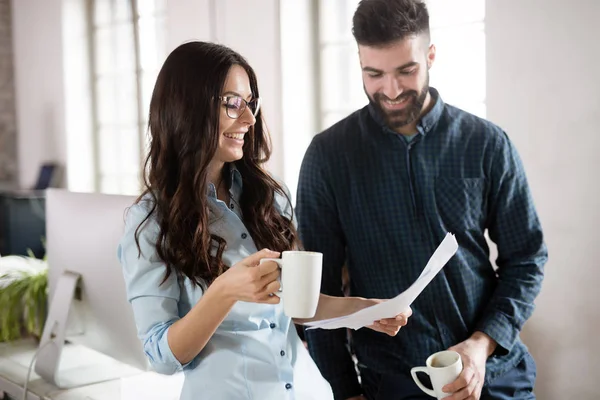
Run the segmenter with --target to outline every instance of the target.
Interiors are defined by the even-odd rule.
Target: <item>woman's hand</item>
[[[214,281],[213,285],[216,285],[220,291],[228,297],[236,301],[242,301],[258,303],[276,304],[280,301],[279,297],[271,295],[280,289],[280,284],[278,280],[280,273],[278,266],[275,262],[267,262],[259,264],[261,259],[266,258],[277,258],[281,254],[267,249],[262,250],[253,254],[234,265]]]

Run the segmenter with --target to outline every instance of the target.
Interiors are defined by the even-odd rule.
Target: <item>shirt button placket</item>
[[[271,322],[269,326],[273,331],[274,337],[276,342],[280,342],[279,344],[281,347],[276,356],[279,360],[276,363],[280,375],[281,383],[285,388],[288,392],[292,390],[293,386],[293,368],[291,364],[291,360],[287,356],[286,346],[287,344],[284,333],[279,329],[274,329],[279,326],[275,322]]]

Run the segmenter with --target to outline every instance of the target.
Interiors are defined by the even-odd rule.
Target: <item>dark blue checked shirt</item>
[[[371,105],[361,109],[315,137],[307,151],[302,165],[298,189],[297,208],[300,235],[306,249],[324,253],[322,293],[342,296],[341,269],[345,263],[349,270],[351,295],[385,299],[398,295],[414,282],[447,232],[455,233],[460,249],[412,305],[413,315],[395,338],[367,329],[351,332],[358,361],[378,373],[408,374],[411,367],[423,364],[429,355],[465,340],[475,331],[485,332],[498,343],[498,348],[487,364],[486,382],[515,366],[528,350],[519,338],[519,331],[534,309],[534,300],[540,291],[547,252],[523,167],[514,146],[502,130],[491,123],[444,103],[435,89],[430,89],[434,105],[418,124],[418,134],[410,141],[388,128]],[[306,332],[311,354],[332,386],[337,399],[345,399],[361,392],[348,350],[345,329],[331,330],[312,330]],[[489,249],[484,236],[486,229],[498,248],[497,272],[489,261]]]

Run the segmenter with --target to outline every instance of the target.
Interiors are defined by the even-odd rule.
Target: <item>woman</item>
[[[151,142],[146,164],[145,191],[128,212],[125,233],[118,249],[127,289],[144,349],[155,371],[168,374],[184,369],[185,378],[181,399],[331,399],[331,391],[299,339],[292,322],[283,312],[278,297],[270,295],[279,289],[277,265],[272,262],[258,263],[263,258],[278,257],[280,252],[299,246],[288,192],[262,169],[269,156],[268,137],[261,120],[259,91],[254,71],[239,54],[221,45],[192,41],[180,46],[170,54],[159,73],[150,104],[149,127]],[[360,298],[337,298],[321,295],[315,320],[348,314],[378,302]],[[401,315],[396,318],[378,322],[372,328],[394,336],[409,316]]]

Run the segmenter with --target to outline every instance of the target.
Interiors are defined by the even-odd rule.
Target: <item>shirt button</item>
[[[272,329],[276,328],[276,324],[274,323],[272,323],[269,325],[271,329]]]
[[[247,237],[247,233],[242,233],[241,236],[242,239],[246,239]]]
[[[285,386],[286,389],[289,390],[293,387],[292,386],[290,383],[287,383]]]
[[[234,204],[231,204],[230,207],[233,211],[234,208]]]
[[[281,350],[280,353],[281,356],[285,356],[285,351],[283,350]]]

